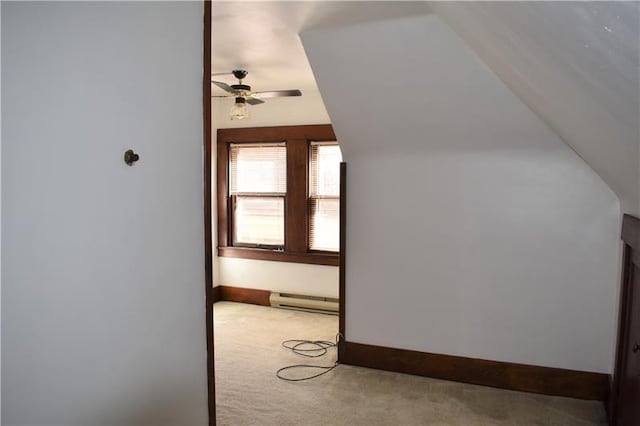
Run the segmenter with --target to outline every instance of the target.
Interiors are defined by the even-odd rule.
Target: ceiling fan
[[[255,92],[251,92],[251,86],[242,83],[249,71],[244,70],[234,70],[230,73],[239,80],[238,84],[229,85],[223,82],[215,81],[211,82],[228,93],[228,95],[214,95],[213,98],[235,98],[235,103],[231,110],[231,120],[239,120],[249,118],[249,116],[247,104],[252,105],[256,105],[264,103],[263,98],[298,96],[302,95],[301,91],[297,89]]]

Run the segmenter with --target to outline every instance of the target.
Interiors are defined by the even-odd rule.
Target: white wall
[[[338,267],[330,266],[245,259],[226,257],[218,257],[220,272],[220,285],[230,285],[247,288],[267,290],[288,293],[338,298]]]
[[[214,286],[223,285],[326,297],[338,297],[338,268],[333,266],[314,265],[223,257],[216,257],[214,249]],[[305,91],[301,97],[268,99],[263,105],[249,106],[251,116],[250,120],[234,121],[229,120],[229,110],[233,104],[233,99],[213,99],[213,130],[215,135],[218,128],[258,127],[288,125],[327,124],[330,120],[319,93]],[[213,197],[212,213],[213,217],[213,247],[217,247],[216,212],[215,197]],[[212,188],[216,188],[215,158],[216,150],[212,150],[214,157],[212,161]]]
[[[2,265],[2,417],[4,425],[172,424],[207,425],[206,354],[205,342],[202,169],[202,4],[198,2],[126,3],[2,2]],[[123,164],[123,151],[133,147],[142,157],[133,168]]]
[[[611,372],[616,313],[619,224],[619,200],[591,168],[513,94],[438,17],[432,15],[305,32],[301,37],[347,161],[348,209],[347,225],[346,338],[350,341],[429,352],[606,373]]]
[[[508,86],[595,170],[617,195],[624,212],[639,214],[640,167],[636,160],[640,154],[640,72],[640,2],[432,2],[429,6],[450,25]]]

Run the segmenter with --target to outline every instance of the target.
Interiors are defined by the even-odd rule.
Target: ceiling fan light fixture
[[[242,97],[236,97],[235,102],[231,109],[230,114],[230,120],[241,120],[250,118],[248,107],[244,98]]]
[[[249,112],[247,104],[252,105],[258,105],[264,103],[264,98],[286,97],[295,96],[301,96],[302,92],[298,89],[268,91],[252,92],[250,85],[243,84],[243,80],[249,73],[245,70],[235,70],[231,72],[238,80],[238,84],[234,84],[230,85],[219,81],[211,80],[212,84],[225,91],[228,94],[223,96],[215,95],[211,96],[215,98],[235,98],[235,102],[230,112],[230,120],[241,120],[250,118]]]

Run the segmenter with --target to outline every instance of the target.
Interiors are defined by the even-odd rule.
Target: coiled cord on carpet
[[[341,335],[338,333],[335,338],[335,342],[319,340],[307,340],[293,339],[282,341],[282,347],[290,350],[294,353],[298,355],[310,358],[316,358],[321,357],[327,354],[329,349],[337,347]],[[298,382],[313,379],[328,373],[334,369],[338,364],[337,360],[332,366],[323,366],[304,364],[296,364],[283,367],[276,371],[276,375],[279,379],[292,382]],[[313,375],[300,378],[289,378],[281,374],[284,371],[300,368],[322,370],[321,372]]]

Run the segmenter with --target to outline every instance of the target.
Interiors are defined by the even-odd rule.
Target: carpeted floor
[[[349,366],[341,365],[322,377],[303,382],[287,382],[279,380],[274,373],[285,365],[304,363],[331,365],[336,359],[335,348],[322,358],[309,361],[282,348],[281,341],[289,339],[334,340],[338,325],[338,317],[243,304],[220,302],[214,305],[215,330],[216,401],[218,425],[510,425],[606,425],[605,414],[602,403],[523,393]]]

